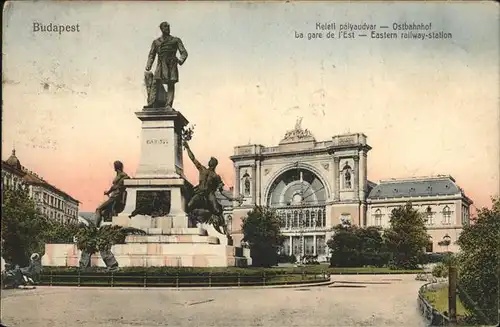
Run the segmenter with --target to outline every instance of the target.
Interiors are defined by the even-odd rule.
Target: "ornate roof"
[[[23,178],[26,183],[32,185],[40,185],[46,188],[48,188],[62,196],[66,197],[76,202],[81,203],[78,200],[51,184],[46,181],[35,173],[27,169],[26,167],[22,166],[19,160],[15,154],[15,149],[13,149],[10,157],[5,161],[2,160],[2,169],[9,167],[15,171],[17,170],[19,176]]]
[[[19,160],[16,156],[15,153],[15,149],[13,149],[12,152],[11,156],[5,161],[7,164],[19,170],[22,170],[22,166]]]
[[[461,194],[465,195],[461,189],[456,183],[454,179],[450,176],[438,176],[436,177],[415,178],[407,179],[398,179],[382,181],[371,190],[368,196],[369,199],[397,198],[406,197],[424,197]]]
[[[280,141],[279,145],[283,144],[303,142],[313,141],[314,142],[316,141],[314,137],[311,132],[307,129],[304,129],[301,127],[302,117],[301,117],[297,119],[294,129],[290,130],[288,130],[285,134],[284,138]]]

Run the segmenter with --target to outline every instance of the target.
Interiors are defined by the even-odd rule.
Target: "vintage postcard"
[[[499,6],[494,1],[394,2],[277,2],[9,1],[3,6],[2,97],[2,270],[1,323],[5,326],[374,326],[493,325],[498,323],[500,211]]]

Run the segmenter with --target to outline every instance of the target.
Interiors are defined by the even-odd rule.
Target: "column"
[[[313,237],[313,254],[316,255],[317,255],[317,241],[316,234],[314,234]]]
[[[237,196],[236,197],[240,195],[240,167],[235,162],[235,177],[234,192],[233,196]]]
[[[301,257],[303,257],[306,253],[305,247],[306,243],[305,241],[305,237],[302,233],[301,238]]]
[[[340,175],[339,168],[340,158],[338,157],[334,157],[334,168],[333,166],[334,182],[335,186],[334,191],[334,199],[335,201],[339,201],[340,199]]]
[[[360,183],[359,198],[363,200],[364,200],[366,189],[367,191],[367,157],[366,153],[362,150],[360,157],[360,175],[359,173],[360,179]]]
[[[256,205],[256,198],[257,180],[256,165],[255,163],[252,167],[252,204]]]
[[[293,238],[294,237],[290,236],[289,237],[290,242],[289,240],[290,251],[289,254],[292,255],[293,253]]]
[[[261,164],[258,160],[256,163],[256,174],[254,178],[255,178],[256,184],[256,203],[259,205],[261,205],[261,181],[262,172],[261,171]]]
[[[359,175],[360,171],[359,166],[359,156],[355,156],[354,158],[353,156],[354,162],[354,173],[355,171],[354,180],[354,191],[355,199],[358,200],[359,198]]]

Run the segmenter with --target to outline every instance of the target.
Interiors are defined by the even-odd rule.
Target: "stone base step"
[[[218,244],[194,243],[130,243],[128,244],[119,244],[112,246],[111,250],[117,261],[120,267],[139,267],[162,266],[185,267],[233,267],[231,266],[244,267],[252,264],[249,249]],[[81,251],[77,249],[76,244],[46,244],[45,249],[45,254],[42,258],[42,266],[55,266],[78,267]],[[99,254],[93,254],[91,261],[93,266],[106,267]]]
[[[222,257],[214,255],[193,255],[171,256],[162,255],[154,256],[142,256],[130,255],[128,256],[115,256],[116,259],[121,267],[161,267],[165,266],[170,267],[247,267],[248,265],[247,258],[243,257],[234,257],[230,256],[226,257]],[[98,264],[100,266],[105,266],[103,261],[96,257],[96,260],[100,260]]]
[[[146,216],[139,215],[130,219],[124,215],[120,215],[112,218],[111,225],[117,225],[125,227],[131,227],[143,230],[149,235],[199,235],[204,236],[208,235],[207,230],[201,227],[188,227],[187,224],[187,217],[159,217],[153,218]],[[179,223],[175,221],[179,219]],[[187,226],[179,226],[184,224]]]
[[[183,235],[176,234],[178,235],[131,235],[127,236],[125,241],[127,244],[132,243],[186,243],[216,244],[220,244],[219,238],[212,236],[204,236],[187,234]]]
[[[141,228],[149,235],[188,235],[207,236],[208,234],[206,230],[201,228]]]

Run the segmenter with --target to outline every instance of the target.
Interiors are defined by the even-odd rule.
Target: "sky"
[[[126,172],[133,176],[138,165],[140,146],[140,122],[134,114],[145,106],[144,71],[151,42],[160,35],[159,23],[167,20],[171,25],[171,33],[181,38],[190,56],[181,68],[174,106],[196,127],[191,148],[200,161],[205,162],[213,155],[219,159],[218,170],[227,186],[233,185],[234,172],[230,157],[235,146],[253,143],[274,146],[295,123],[297,117],[303,117],[302,127],[309,129],[319,142],[346,132],[365,133],[372,148],[368,156],[368,179],[373,180],[443,174],[452,175],[478,207],[490,206],[490,197],[499,193],[499,33],[498,6],[494,2],[458,3],[336,3],[122,2],[36,2],[8,2],[3,11],[3,66],[2,159],[8,158],[14,146],[22,164],[81,201],[80,211],[93,211],[101,201],[114,176],[112,164],[117,159],[124,162]],[[427,40],[354,38],[350,39],[307,39],[307,33],[316,32],[316,23],[357,24],[365,23],[390,26],[394,23],[432,23],[432,30],[452,33],[452,38]],[[34,32],[33,23],[78,25],[79,32],[61,34]],[[195,168],[185,159],[185,169],[189,179],[197,184]],[[306,34],[302,40],[294,36],[299,32]]]

